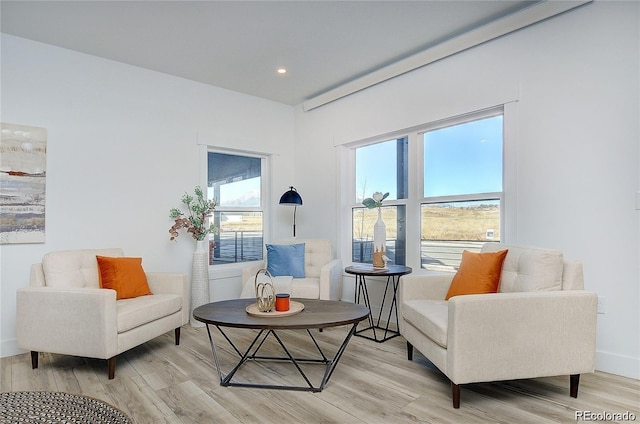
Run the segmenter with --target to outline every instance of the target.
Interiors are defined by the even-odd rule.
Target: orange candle
[[[290,308],[290,295],[288,294],[276,294],[276,298],[275,307],[276,311],[285,312],[283,311],[288,311]]]

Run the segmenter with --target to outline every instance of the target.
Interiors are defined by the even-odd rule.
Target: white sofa
[[[305,298],[327,300],[340,300],[342,293],[342,262],[334,257],[334,252],[331,242],[326,239],[287,239],[273,244],[292,244],[305,243],[305,261],[304,266],[305,278],[290,278],[286,283],[282,277],[277,277],[275,284],[290,284],[291,298]],[[242,269],[242,278],[243,286],[240,297],[254,297],[254,281],[256,273],[267,266],[266,259],[252,264]]]
[[[116,300],[116,290],[100,288],[96,255],[111,257],[123,257],[123,249],[93,249],[52,252],[44,255],[42,263],[32,264],[29,287],[17,289],[17,338],[20,349],[31,350],[32,368],[38,368],[38,351],[103,359],[108,360],[108,378],[113,380],[115,373],[115,359],[117,355],[171,330],[175,331],[175,344],[179,345],[180,327],[189,321],[190,286],[186,275],[169,273],[146,273],[149,287],[154,294],[132,298]]]
[[[407,341],[408,360],[412,360],[413,346],[417,349],[449,378],[451,383],[454,408],[459,408],[461,384],[563,375],[570,375],[570,396],[577,397],[580,373],[594,372],[597,310],[597,294],[583,291],[583,278],[582,263],[565,260],[559,251],[486,243],[481,250],[485,252],[509,249],[503,264],[498,293],[454,296],[444,301],[454,274],[448,273],[433,273],[402,276],[399,289],[400,305],[400,331]]]

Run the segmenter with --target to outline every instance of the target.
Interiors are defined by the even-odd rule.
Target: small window
[[[217,205],[213,218],[215,224],[219,230],[212,238],[210,244],[210,264],[220,264],[260,260],[263,256],[263,232],[262,179],[264,158],[213,152],[208,152],[208,198],[216,199]]]

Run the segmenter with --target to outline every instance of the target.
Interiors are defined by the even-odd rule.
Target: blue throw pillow
[[[295,278],[305,278],[304,260],[305,244],[300,242],[300,244],[284,245],[280,245],[266,244],[267,254],[267,269],[272,276],[291,276]]]

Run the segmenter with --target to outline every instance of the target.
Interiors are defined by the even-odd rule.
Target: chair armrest
[[[597,315],[597,294],[580,290],[565,291],[504,293],[458,296],[449,299],[447,345],[447,375],[456,384],[476,382],[584,373],[593,371],[595,366],[596,327]]]
[[[43,268],[42,263],[32,264],[30,271],[30,287],[45,287],[45,280]]]
[[[150,273],[146,273],[147,280],[150,288],[154,294],[188,294],[189,293],[188,289],[189,283],[186,275],[177,273],[156,273],[152,272]]]
[[[319,298],[322,300],[340,300],[342,296],[342,261],[339,259],[335,259],[321,267],[320,271],[319,290]]]
[[[17,290],[17,334],[18,346],[23,349],[106,359],[118,355],[117,330],[116,297],[115,290],[95,288],[64,289],[60,288],[42,287],[44,288],[21,288]]]
[[[421,299],[438,300],[444,300],[455,273],[437,272],[430,271],[426,273],[411,275],[405,275],[401,277],[399,288],[400,304],[407,300]]]
[[[176,294],[181,295],[183,300],[182,309],[182,324],[189,323],[191,297],[190,288],[190,282],[186,274],[174,273],[152,273],[146,273],[148,283],[152,293],[157,294]]]

